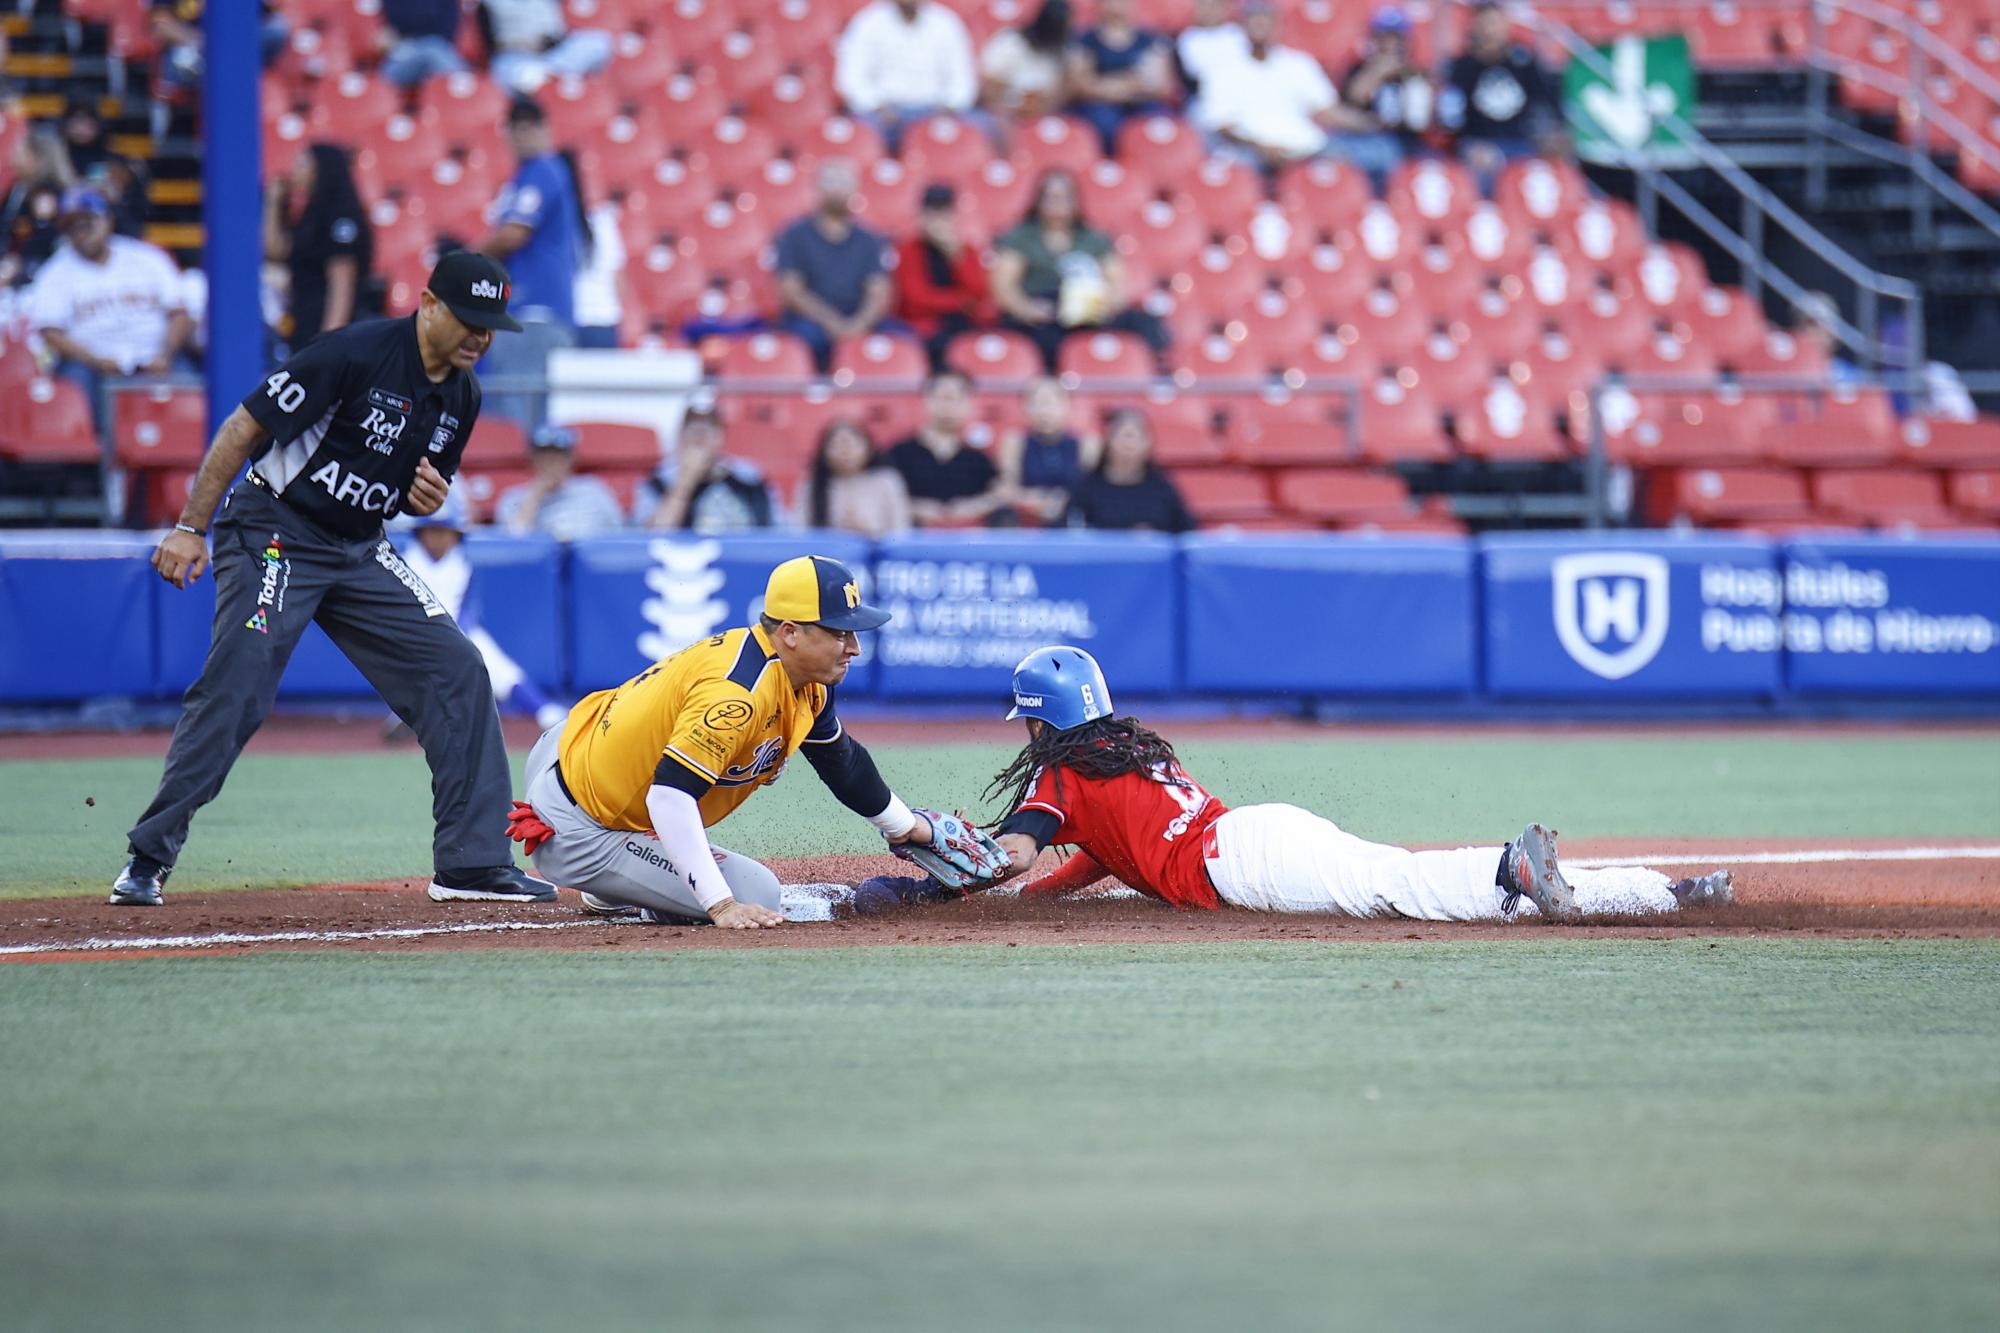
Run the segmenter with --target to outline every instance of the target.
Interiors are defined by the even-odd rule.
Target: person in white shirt
[[[924,0],[874,0],[859,11],[842,34],[836,48],[835,89],[849,111],[877,127],[893,151],[899,148],[901,136],[910,125],[935,114],[952,114],[974,121],[990,133],[990,121],[974,108],[978,87],[970,38],[963,21],[947,7]]]
[[[1266,0],[1249,0],[1242,9],[1242,27],[1249,47],[1242,58],[1212,68],[1203,86],[1205,113],[1218,147],[1271,169],[1327,151],[1330,130],[1367,128],[1366,119],[1343,105],[1325,70],[1310,55],[1276,42],[1277,14]]]
[[[520,95],[531,96],[552,79],[567,76],[586,76],[597,72],[610,62],[614,46],[611,33],[593,29],[568,29],[558,0],[481,0],[490,24],[494,52],[490,70],[496,81]]]
[[[119,377],[163,375],[193,368],[181,356],[195,327],[185,308],[181,274],[166,252],[149,243],[113,234],[110,203],[96,190],[81,186],[66,193],[61,211],[64,243],[38,272],[28,299],[29,320],[56,361],[56,373],[77,382],[89,393],[100,436],[109,423],[108,380]]]
[[[565,427],[546,423],[535,432],[529,449],[533,478],[502,493],[496,504],[495,522],[516,536],[539,532],[567,542],[615,531],[624,525],[624,514],[613,489],[598,477],[575,473],[575,433]]]
[[[404,559],[479,651],[501,709],[532,717],[542,729],[559,724],[568,714],[565,706],[552,702],[482,625],[475,570],[462,545],[469,521],[462,488],[452,488],[442,506],[431,515],[409,517],[407,528],[414,538],[399,543]],[[387,729],[386,739],[399,740],[414,735],[404,723],[396,722]]]
[[[617,349],[624,317],[623,276],[628,258],[620,226],[621,210],[618,204],[606,199],[587,214],[590,244],[584,264],[578,270],[574,285],[574,297],[578,347],[590,349]]]
[[[1250,46],[1241,26],[1229,18],[1230,0],[1195,0],[1192,21],[1177,37],[1176,54],[1183,82],[1189,93],[1186,116],[1198,129],[1211,130],[1202,87],[1214,69],[1246,56]]]

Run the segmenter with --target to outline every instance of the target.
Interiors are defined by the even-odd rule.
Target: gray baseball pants
[[[546,730],[530,754],[526,767],[526,799],[554,833],[532,856],[538,874],[552,882],[622,904],[641,907],[691,922],[706,922],[710,917],[687,891],[684,879],[671,865],[653,834],[607,829],[576,805],[561,781],[557,763],[562,725]],[[781,886],[775,874],[759,862],[719,847],[711,849],[733,899],[780,911]]]
[[[442,873],[513,864],[505,823],[511,800],[511,777],[488,673],[477,649],[384,537],[350,541],[333,537],[265,490],[246,481],[235,486],[213,531],[212,564],[217,594],[212,643],[201,673],[185,694],[157,794],[128,837],[132,850],[170,867],[177,860],[195,812],[218,794],[234,762],[268,713],[287,662],[308,624],[316,621],[418,738],[433,772],[434,868]]]

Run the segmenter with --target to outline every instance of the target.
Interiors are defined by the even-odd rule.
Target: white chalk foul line
[[[1730,853],[1718,851],[1696,855],[1678,854],[1629,854],[1612,857],[1562,858],[1562,864],[1582,868],[1604,868],[1618,866],[1703,865],[1708,866],[1787,865],[1844,862],[1881,862],[2000,858],[2000,847],[1915,847],[1890,849],[1814,849],[1786,851]]]
[[[24,955],[41,953],[179,949],[299,942],[317,943],[404,939],[483,932],[561,930],[602,924],[594,919],[551,922],[493,922],[463,923],[445,926],[335,931],[294,931],[263,933],[224,932],[211,934],[155,937],[93,938],[76,942],[0,946],[0,955]]]

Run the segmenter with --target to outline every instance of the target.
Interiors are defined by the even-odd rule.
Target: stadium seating
[[[1843,521],[1889,528],[1901,524],[1945,526],[1956,521],[1946,505],[1944,488],[1938,475],[1924,470],[1884,469],[1835,469],[1814,473],[1811,485],[1814,502],[1824,512]]]
[[[104,453],[94,429],[88,398],[77,384],[62,378],[38,377],[27,382],[19,391],[0,396],[0,456],[33,463],[97,463]]]
[[[188,469],[199,465],[208,443],[205,396],[199,389],[176,389],[163,387],[115,394],[113,400],[113,433],[115,456],[119,465],[128,469]]]

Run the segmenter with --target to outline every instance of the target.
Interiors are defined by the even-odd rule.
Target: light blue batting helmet
[[[1058,730],[1067,730],[1113,714],[1113,701],[1100,665],[1088,652],[1076,647],[1064,645],[1040,649],[1028,655],[1015,668],[1012,679],[1014,706],[1006,718],[1035,718]]]

